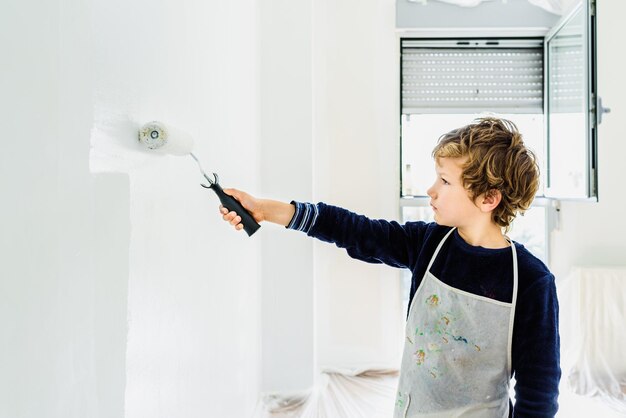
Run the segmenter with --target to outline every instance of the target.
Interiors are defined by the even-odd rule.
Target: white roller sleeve
[[[193,139],[191,135],[181,130],[157,121],[153,121],[145,124],[139,129],[139,141],[148,148],[159,153],[182,156],[191,153],[193,148]]]
[[[152,160],[156,163],[159,158],[168,155],[182,156],[191,153],[194,140],[190,134],[170,125],[155,121],[146,123],[137,121],[125,114],[102,109],[98,111],[91,131],[90,168],[91,172],[123,172],[128,173]],[[151,135],[155,130],[162,141],[160,148],[150,149],[148,145],[153,147],[157,144],[146,144],[141,141],[142,132]],[[150,141],[154,141],[151,136]]]

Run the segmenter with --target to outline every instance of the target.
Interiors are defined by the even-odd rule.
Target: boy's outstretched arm
[[[371,263],[382,263],[399,268],[412,268],[420,251],[428,225],[423,222],[413,222],[402,225],[396,222],[379,219],[370,219],[342,208],[321,203],[316,204],[293,202],[288,203],[266,199],[258,199],[244,192],[234,189],[223,189],[226,193],[238,200],[257,222],[267,221],[306,233],[307,235],[328,243],[334,243],[337,247],[345,249],[352,258]],[[220,205],[220,212],[223,218],[238,230],[242,229],[241,219],[236,212],[227,210]]]
[[[292,204],[268,199],[258,199],[247,193],[233,188],[228,188],[223,191],[238,200],[245,209],[249,211],[253,218],[258,222],[266,221],[278,224],[283,226],[287,226],[293,217],[295,212],[295,208]],[[223,216],[223,219],[235,227],[236,230],[242,230],[241,217],[233,211],[229,211],[221,205],[220,210]]]

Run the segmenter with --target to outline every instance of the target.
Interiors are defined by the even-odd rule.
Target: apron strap
[[[515,243],[507,236],[504,237],[510,242],[512,248],[513,264],[513,286],[510,317],[509,324],[508,353],[507,357],[508,373],[510,377],[512,368],[512,348],[513,332],[515,315],[516,305],[518,290],[518,263],[516,250]]]
[[[450,230],[439,243],[433,255],[430,260],[430,261],[426,270],[426,272],[429,272],[431,267],[433,264],[438,254],[444,243],[449,236],[456,228],[457,227],[454,227],[450,229]]]

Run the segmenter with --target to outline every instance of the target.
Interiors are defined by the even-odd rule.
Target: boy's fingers
[[[223,220],[229,222],[238,231],[243,230],[245,226],[241,223],[243,218],[239,217],[236,212],[230,211],[221,204],[219,207],[220,212],[223,216],[222,215]],[[240,201],[246,194],[236,189],[230,188],[224,188],[223,190],[226,194],[231,196]]]

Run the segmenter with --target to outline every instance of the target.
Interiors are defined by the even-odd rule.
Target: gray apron
[[[412,300],[406,326],[406,337],[394,414],[394,418],[439,418],[448,417],[496,418],[509,417],[509,386],[511,371],[511,346],[518,280],[517,257],[514,243],[507,238],[511,244],[513,259],[513,290],[512,303],[507,303],[472,294],[452,287],[442,282],[429,271],[444,242],[456,228],[452,228],[441,241],[431,259],[424,276]]]

